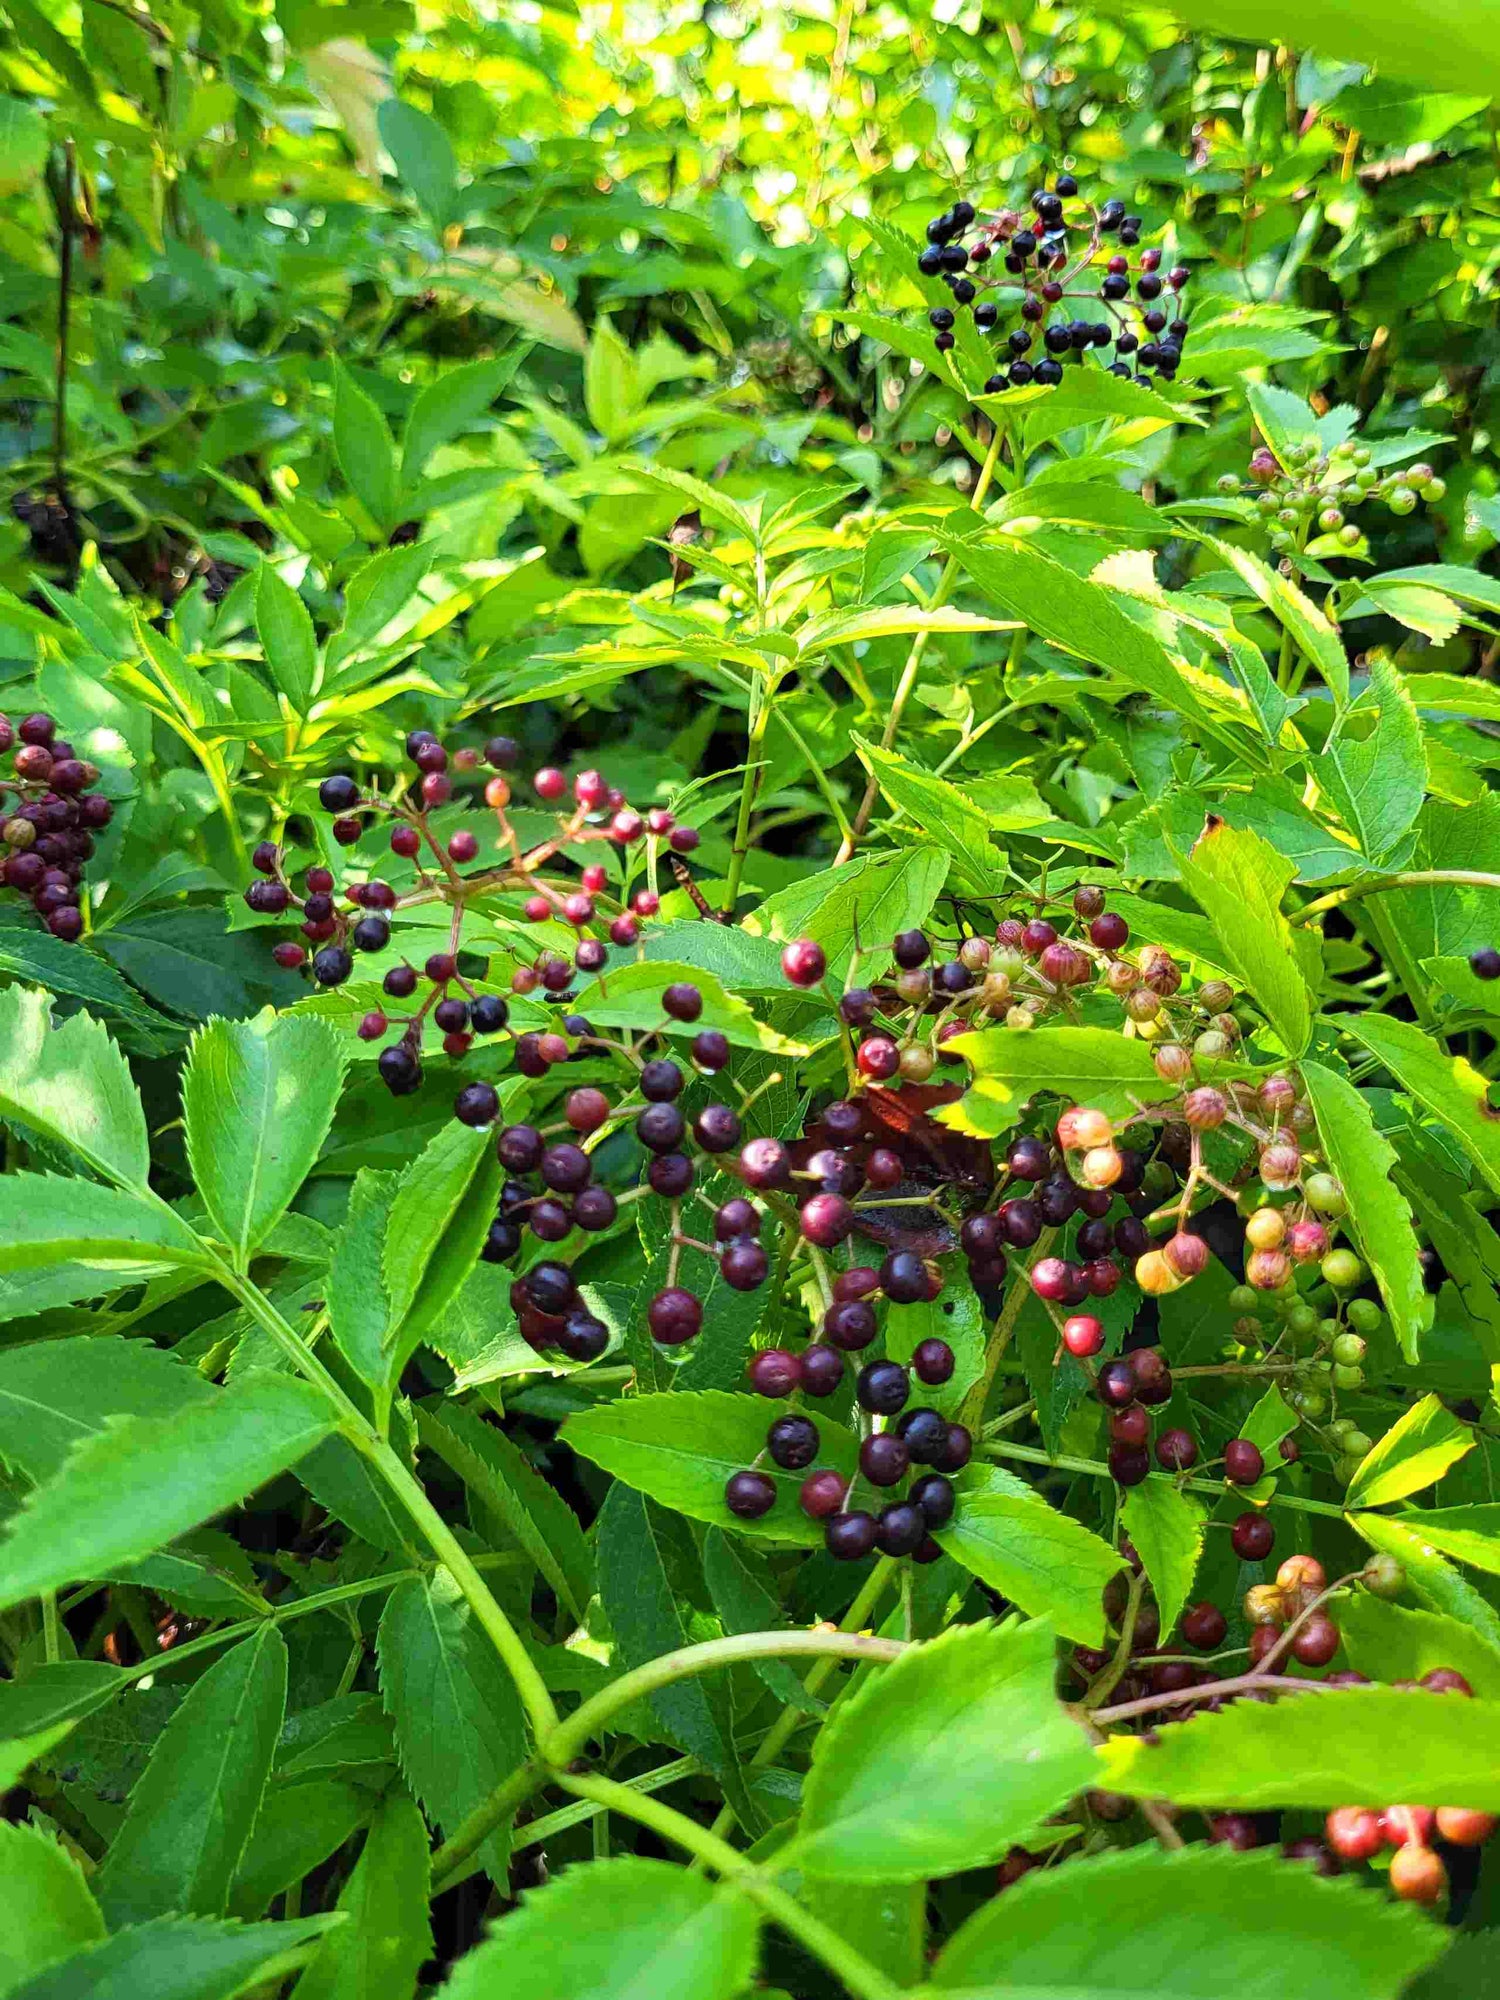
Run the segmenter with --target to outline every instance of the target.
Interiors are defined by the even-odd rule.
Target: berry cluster
[[[1436,503],[1444,497],[1447,487],[1428,464],[1419,462],[1400,472],[1381,473],[1373,464],[1370,448],[1347,440],[1326,453],[1311,441],[1286,447],[1280,458],[1264,445],[1252,451],[1245,480],[1230,472],[1219,477],[1216,489],[1225,496],[1253,497],[1255,508],[1269,526],[1271,546],[1278,551],[1304,548],[1314,527],[1345,548],[1358,548],[1363,537],[1360,528],[1347,518],[1351,509],[1370,501],[1383,501],[1395,516],[1410,515],[1421,501]]]
[[[1294,1661],[1329,1688],[1354,1689],[1376,1685],[1353,1669],[1321,1674],[1341,1648],[1341,1634],[1326,1606],[1354,1582],[1385,1598],[1401,1594],[1406,1574],[1390,1556],[1375,1555],[1358,1574],[1331,1586],[1322,1564],[1310,1555],[1294,1554],[1282,1561],[1271,1582],[1254,1584],[1244,1593],[1243,1612],[1250,1634],[1248,1672],[1235,1665],[1220,1674],[1215,1667],[1242,1655],[1221,1651],[1229,1632],[1224,1610],[1207,1600],[1185,1609],[1176,1628],[1187,1653],[1158,1650],[1163,1639],[1157,1608],[1141,1574],[1140,1558],[1127,1542],[1123,1546],[1135,1578],[1116,1578],[1103,1594],[1106,1613],[1119,1636],[1118,1649],[1077,1648],[1070,1665],[1085,1689],[1083,1706],[1098,1708],[1098,1691],[1121,1707],[1097,1709],[1102,1720],[1143,1720],[1158,1708],[1176,1717],[1200,1707],[1214,1713],[1236,1700],[1273,1698],[1277,1677]],[[1433,1837],[1458,1847],[1480,1846],[1496,1830],[1496,1816],[1466,1808],[1389,1807],[1381,1811],[1351,1805],[1327,1813],[1323,1838],[1305,1834],[1283,1844],[1286,1858],[1311,1862],[1322,1875],[1340,1874],[1344,1862],[1363,1862],[1391,1849],[1390,1888],[1401,1899],[1433,1904],[1446,1893],[1447,1873]],[[1277,1840],[1277,1813],[1217,1812],[1206,1815],[1210,1840],[1243,1851]],[[1230,1530],[1235,1552],[1246,1562],[1262,1562],[1270,1555],[1275,1537],[1264,1516],[1241,1515]],[[1467,1678],[1450,1667],[1437,1667],[1416,1680],[1389,1683],[1397,1690],[1466,1697],[1473,1693]],[[1087,1801],[1092,1816],[1107,1822],[1125,1818],[1135,1809],[1133,1800],[1092,1792]],[[1000,1886],[1020,1872],[1022,1863],[1007,1861]]]
[[[964,198],[927,224],[927,243],[916,261],[921,275],[946,282],[955,303],[933,308],[928,315],[939,351],[953,349],[956,313],[971,308],[976,329],[997,338],[1002,365],[985,383],[986,394],[1033,383],[1048,386],[1061,382],[1066,361],[1113,350],[1108,372],[1123,378],[1172,380],[1178,370],[1189,329],[1176,301],[1190,274],[1184,266],[1161,271],[1162,252],[1148,247],[1131,260],[1140,238],[1141,218],[1127,213],[1123,202],[1112,198],[1097,206],[1080,196],[1076,177],[1065,172],[1031,195],[1028,214],[1014,210],[980,211]],[[1068,317],[1067,300],[1103,303],[1103,319]],[[1043,353],[1032,359],[1038,339]]]
[[[948,1343],[932,1337],[917,1345],[909,1368],[889,1358],[866,1362],[855,1380],[855,1401],[870,1423],[861,1441],[857,1476],[851,1481],[832,1468],[810,1470],[800,1487],[799,1504],[808,1518],[824,1522],[824,1546],[835,1560],[859,1560],[875,1552],[929,1563],[941,1553],[931,1531],[944,1527],[954,1515],[955,1493],[950,1477],[968,1463],[974,1444],[969,1430],[927,1406],[907,1410],[913,1377],[931,1387],[951,1380],[956,1362]],[[752,1358],[748,1380],[757,1394],[780,1398],[798,1392],[825,1397],[839,1385],[843,1374],[841,1347],[865,1347],[876,1337],[875,1315],[865,1302],[877,1275],[866,1269],[847,1272],[840,1278],[858,1277],[860,1290],[831,1305],[824,1321],[824,1340],[810,1344],[800,1356],[785,1349],[763,1349]],[[816,1422],[802,1413],[774,1418],[767,1432],[765,1452],[781,1469],[799,1471],[812,1466],[821,1442]],[[759,1519],[770,1513],[778,1498],[777,1482],[754,1466],[733,1473],[725,1486],[725,1505],[740,1519]],[[882,1492],[901,1486],[911,1475],[908,1489],[875,1512],[853,1505],[859,1480]],[[849,1319],[842,1309],[849,1304],[864,1306],[856,1340],[834,1339],[829,1322]]]
[[[509,1005],[500,995],[478,993],[458,967],[465,911],[482,897],[530,923],[558,921],[577,934],[571,954],[548,950],[515,968],[510,984],[516,994],[564,998],[580,974],[596,976],[609,961],[609,947],[631,948],[661,901],[654,886],[611,895],[612,872],[598,861],[565,876],[566,850],[601,842],[627,861],[635,850],[645,851],[653,878],[659,844],[679,861],[698,846],[699,834],[662,808],[638,814],[597,769],[578,773],[570,786],[561,769],[544,766],[532,775],[531,790],[556,816],[555,831],[524,849],[510,815],[518,746],[506,736],[449,751],[430,730],[415,730],[405,741],[417,778],[386,796],[341,772],[323,779],[318,794],[337,846],[353,846],[376,816],[390,820],[389,851],[415,871],[414,885],[402,892],[374,875],[339,890],[333,871],[322,864],[306,869],[300,893],[288,875],[283,848],[262,840],[251,859],[262,878],[244,891],[248,907],[267,916],[297,910],[307,946],[285,941],[273,949],[278,964],[293,970],[307,962],[317,985],[336,988],[351,977],[357,952],[382,953],[391,945],[390,913],[441,900],[453,911],[448,947],[427,957],[421,971],[405,961],[389,968],[382,979],[386,997],[404,1003],[428,988],[412,1013],[371,1010],[359,1024],[361,1039],[381,1040],[395,1027],[401,1034],[379,1057],[379,1073],[393,1094],[407,1094],[420,1086],[423,1036],[430,1016],[449,1057],[463,1057],[475,1035],[495,1035],[508,1027]],[[456,782],[483,783],[483,801],[496,815],[495,859],[470,868],[480,857],[480,836],[464,825],[442,839],[431,817],[454,800]],[[515,1063],[523,1074],[540,1075],[574,1051],[561,1034],[519,1036]],[[460,1090],[454,1114],[476,1126],[493,1120],[499,1101],[486,1084]]]
[[[52,935],[68,943],[79,939],[84,927],[81,905],[83,868],[94,851],[94,834],[108,825],[114,808],[107,797],[90,789],[100,778],[99,768],[76,755],[72,745],[58,737],[56,720],[47,712],[34,712],[14,724],[0,715],[0,755],[14,748],[11,777],[0,779],[0,791],[8,795],[0,806],[0,847],[4,851],[3,878],[5,885],[28,898]]]

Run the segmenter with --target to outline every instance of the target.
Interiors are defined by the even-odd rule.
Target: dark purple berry
[[[732,1514],[741,1519],[752,1520],[760,1518],[769,1512],[774,1505],[777,1495],[776,1484],[770,1476],[755,1470],[743,1470],[732,1474],[726,1483],[724,1491],[725,1505]]]
[[[801,1470],[811,1465],[818,1452],[821,1437],[817,1427],[808,1417],[797,1414],[791,1414],[775,1419],[767,1431],[767,1450],[774,1463],[786,1470]]]

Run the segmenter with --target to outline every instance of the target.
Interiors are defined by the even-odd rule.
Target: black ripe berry
[[[827,1521],[824,1538],[828,1554],[836,1560],[854,1561],[863,1559],[873,1552],[877,1539],[877,1524],[875,1518],[866,1511],[836,1513]]]
[[[1470,970],[1480,979],[1490,981],[1500,978],[1500,950],[1492,946],[1477,949],[1469,955]]]
[[[752,1470],[743,1470],[732,1474],[726,1483],[724,1492],[725,1504],[729,1511],[738,1518],[750,1520],[761,1518],[774,1507],[777,1491],[775,1483],[767,1474]]]
[[[508,1003],[499,995],[481,994],[472,1003],[470,1009],[470,1024],[474,1032],[481,1034],[493,1034],[503,1030],[509,1018]]]
[[[454,1114],[461,1123],[474,1127],[490,1125],[499,1113],[499,1096],[492,1086],[481,1081],[465,1085],[459,1092],[454,1103]]]
[[[1096,1394],[1100,1402],[1111,1408],[1123,1408],[1135,1399],[1137,1392],[1137,1382],[1131,1362],[1123,1356],[1103,1363],[1096,1378]]]
[[[701,1015],[703,1003],[701,992],[698,987],[687,982],[675,982],[665,988],[662,995],[662,1004],[665,1012],[672,1018],[685,1023],[697,1020]]]
[[[909,1395],[909,1381],[906,1369],[892,1361],[876,1361],[868,1364],[860,1371],[856,1385],[856,1394],[861,1407],[872,1414],[891,1415],[902,1409]]]
[[[802,1373],[802,1389],[806,1394],[819,1397],[830,1395],[841,1385],[844,1371],[842,1357],[837,1349],[822,1343],[812,1343],[801,1354]]]
[[[877,1520],[876,1544],[884,1554],[894,1557],[912,1554],[927,1535],[927,1522],[920,1508],[908,1502],[898,1502],[883,1509]]]
[[[863,1300],[835,1301],[824,1314],[822,1331],[825,1339],[836,1348],[850,1352],[862,1350],[872,1344],[878,1329],[876,1314],[868,1302]]]
[[[820,1436],[817,1426],[807,1417],[795,1413],[774,1420],[767,1433],[767,1450],[774,1463],[786,1470],[801,1470],[811,1465],[818,1452]]]
[[[354,779],[346,774],[335,774],[324,779],[319,788],[319,801],[325,811],[335,814],[347,814],[358,804],[360,797],[360,788]]]
[[[725,1282],[733,1289],[744,1292],[756,1290],[764,1281],[769,1271],[769,1258],[764,1248],[754,1240],[730,1241],[721,1253],[720,1270]]]
[[[948,1423],[938,1412],[929,1408],[920,1408],[904,1413],[896,1427],[914,1463],[936,1465],[945,1457],[948,1438]]]
[[[400,1044],[383,1049],[378,1059],[377,1067],[382,1080],[391,1093],[398,1096],[410,1094],[418,1088],[422,1079],[421,1065],[415,1055],[406,1047]]]
[[[893,1303],[904,1304],[916,1303],[927,1298],[928,1280],[924,1261],[912,1251],[898,1250],[890,1253],[880,1266],[880,1288]]]
[[[330,945],[325,947],[315,955],[312,965],[313,976],[320,985],[333,987],[341,984],[349,978],[353,968],[352,956],[343,946]]]
[[[921,1382],[930,1386],[939,1385],[948,1381],[953,1376],[955,1363],[953,1352],[946,1342],[934,1337],[920,1342],[912,1354],[913,1371]]]
[[[351,942],[357,950],[369,952],[382,950],[388,945],[390,938],[390,926],[385,917],[377,914],[363,916],[351,929]]]
[[[1182,1616],[1180,1628],[1183,1641],[1201,1651],[1210,1651],[1221,1645],[1227,1633],[1227,1620],[1222,1610],[1212,1602],[1204,1601],[1190,1607]]]
[[[941,1528],[951,1519],[955,1505],[954,1489],[948,1479],[939,1474],[930,1473],[914,1481],[907,1497],[921,1510],[928,1529]]]
[[[904,1440],[893,1432],[875,1433],[864,1439],[860,1447],[859,1462],[861,1474],[872,1485],[883,1488],[895,1485],[905,1476],[910,1464],[910,1457]]]

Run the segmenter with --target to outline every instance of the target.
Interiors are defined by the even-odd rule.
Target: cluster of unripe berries
[[[1428,463],[1418,462],[1401,471],[1380,472],[1373,463],[1369,447],[1347,440],[1326,452],[1310,440],[1284,449],[1281,459],[1263,445],[1252,451],[1245,480],[1230,472],[1218,479],[1217,490],[1225,496],[1252,497],[1257,512],[1266,522],[1272,547],[1280,551],[1304,546],[1313,528],[1347,548],[1357,548],[1362,538],[1360,528],[1346,518],[1350,510],[1369,501],[1383,501],[1395,516],[1410,515],[1421,501],[1436,503],[1444,497],[1447,486]]]
[[[403,891],[373,875],[340,892],[332,870],[320,864],[307,868],[300,891],[287,874],[284,850],[269,839],[258,844],[251,859],[261,877],[244,892],[248,907],[262,915],[298,912],[305,944],[279,943],[273,956],[287,970],[307,964],[317,985],[334,988],[351,978],[357,952],[382,953],[391,945],[391,912],[441,900],[454,911],[450,947],[427,956],[421,971],[404,961],[384,972],[385,997],[403,1003],[427,989],[411,1012],[374,1008],[359,1023],[360,1038],[374,1042],[399,1028],[399,1038],[379,1056],[379,1074],[394,1094],[405,1094],[420,1086],[423,1036],[429,1021],[441,1032],[444,1054],[462,1058],[476,1035],[497,1035],[509,1025],[509,1003],[497,994],[476,992],[458,965],[466,906],[480,895],[530,922],[558,921],[576,933],[572,951],[545,950],[511,974],[512,992],[564,1000],[580,975],[595,977],[607,966],[611,946],[626,950],[638,944],[642,923],[659,911],[660,894],[645,883],[629,894],[607,866],[593,862],[568,875],[568,850],[596,841],[627,860],[637,849],[653,859],[662,846],[679,863],[698,846],[699,834],[663,808],[641,814],[596,770],[581,771],[570,782],[556,767],[542,767],[529,780],[536,799],[556,810],[556,831],[524,849],[509,816],[520,749],[508,736],[450,750],[429,730],[409,734],[405,748],[417,775],[388,796],[340,772],[323,779],[318,795],[337,845],[353,846],[373,818],[388,818],[390,853],[415,870],[415,882]],[[496,815],[495,855],[478,868],[480,837],[467,825],[441,836],[430,816],[452,802],[456,782],[483,784],[483,801]],[[516,1037],[515,1062],[523,1074],[540,1075],[572,1053],[574,1044],[555,1033]],[[474,1085],[459,1093],[455,1115],[480,1124],[488,1086]]]
[[[1081,197],[1076,177],[1065,172],[1031,195],[1028,211],[981,211],[964,198],[930,221],[917,265],[922,277],[944,281],[954,305],[933,307],[928,316],[939,352],[953,349],[956,314],[971,309],[975,328],[998,339],[1001,366],[985,383],[986,394],[1034,383],[1049,387],[1061,381],[1066,363],[1110,351],[1109,372],[1124,378],[1175,377],[1189,329],[1177,301],[1190,273],[1181,265],[1162,272],[1162,251],[1150,247],[1131,257],[1139,242],[1141,218],[1127,213],[1123,202],[1112,198],[1097,206]],[[1069,317],[1069,300],[1087,300],[1103,318]]]
[[[14,750],[10,776],[0,777],[0,868],[5,886],[28,899],[52,935],[66,942],[78,940],[84,927],[81,905],[83,867],[94,851],[94,835],[108,825],[113,811],[110,799],[90,789],[100,780],[99,768],[76,755],[72,745],[58,736],[56,720],[47,712],[33,712],[15,723],[0,715],[0,755]]]
[[[799,1506],[810,1519],[822,1522],[825,1548],[835,1560],[860,1560],[875,1552],[929,1562],[941,1553],[932,1533],[950,1522],[956,1505],[951,1476],[969,1462],[973,1442],[969,1430],[930,1407],[908,1408],[913,1380],[934,1387],[951,1380],[955,1364],[951,1348],[939,1338],[928,1338],[917,1345],[909,1368],[891,1359],[873,1360],[860,1369],[855,1384],[855,1402],[872,1424],[861,1440],[857,1474],[853,1481],[832,1468],[814,1468],[821,1441],[816,1422],[800,1411],[775,1418],[769,1426],[764,1453],[782,1470],[807,1472],[799,1491]],[[811,1343],[800,1355],[786,1349],[763,1349],[751,1359],[748,1382],[758,1394],[779,1399],[799,1392],[824,1397],[839,1385],[844,1371],[840,1347],[828,1341]],[[732,1473],[725,1486],[725,1506],[739,1519],[758,1520],[773,1512],[780,1491],[773,1477],[754,1466]],[[875,1510],[854,1505],[860,1480],[881,1495],[906,1484],[906,1490]]]

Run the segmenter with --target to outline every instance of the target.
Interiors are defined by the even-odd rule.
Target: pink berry
[[[545,801],[554,802],[564,795],[566,788],[566,781],[563,773],[555,767],[544,767],[535,773],[534,786],[537,793]]]
[[[594,864],[583,869],[581,877],[581,885],[586,892],[595,895],[603,892],[607,885],[608,879],[607,871],[602,865]]]
[[[1076,1314],[1065,1321],[1062,1336],[1064,1347],[1077,1358],[1087,1358],[1098,1354],[1102,1350],[1105,1335],[1102,1323],[1091,1314]]]
[[[821,947],[814,940],[802,939],[788,944],[781,955],[781,966],[784,975],[790,983],[803,987],[815,986],[824,976],[826,969],[826,957]]]
[[[609,788],[603,776],[598,770],[588,769],[575,776],[573,791],[579,804],[589,810],[597,809],[604,802]]]

